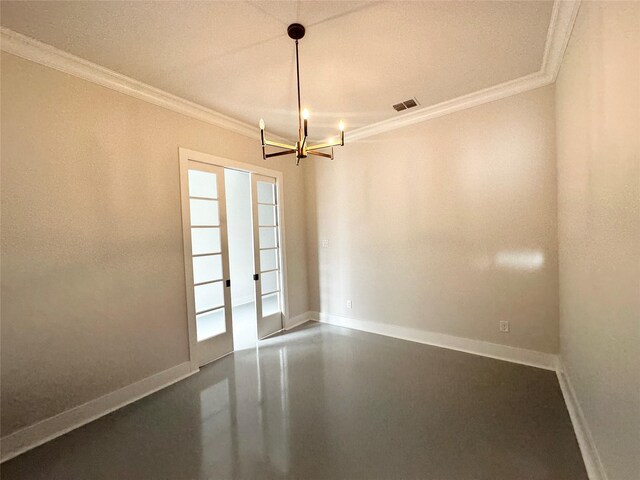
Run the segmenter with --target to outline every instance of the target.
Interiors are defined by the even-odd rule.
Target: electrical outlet
[[[509,321],[500,321],[499,326],[499,328],[500,332],[507,333],[509,333],[510,329],[510,326]]]
[[[348,309],[352,309],[352,302],[351,300],[347,300],[346,305]]]
[[[324,248],[328,248],[329,246],[329,241],[328,239],[325,239],[321,240],[321,246]]]

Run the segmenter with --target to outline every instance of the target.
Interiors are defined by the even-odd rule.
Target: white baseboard
[[[562,362],[561,358],[559,358],[557,372],[558,379],[561,389],[571,420],[587,472],[589,480],[607,480],[607,476],[593,439],[592,435],[581,408],[567,372]]]
[[[314,312],[303,312],[305,313],[289,318],[291,319],[285,319],[284,330],[290,330],[294,328],[311,320],[316,320],[316,316],[314,316]]]
[[[126,405],[168,386],[199,371],[192,369],[190,362],[185,362],[95,399],[12,433],[0,439],[0,461],[3,462],[103,416]]]
[[[322,312],[311,312],[314,318],[324,323],[391,337],[440,347],[493,358],[526,365],[555,371],[557,364],[557,355],[482,341],[454,336],[401,326],[385,324],[363,320],[359,320]]]

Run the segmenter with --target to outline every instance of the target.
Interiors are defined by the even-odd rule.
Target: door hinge
[[[225,281],[226,287],[230,287],[231,285],[231,280],[229,279]]]
[[[260,280],[259,279],[259,274],[254,274],[253,276],[253,280],[256,281]]]

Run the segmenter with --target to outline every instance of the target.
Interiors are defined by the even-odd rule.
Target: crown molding
[[[446,115],[514,95],[550,84],[553,80],[550,76],[542,72],[532,74],[478,91],[398,116],[356,129],[350,132],[345,132],[346,141],[358,140]]]
[[[545,43],[545,49],[540,70],[531,74],[427,107],[401,114],[395,117],[368,125],[345,133],[346,141],[353,141],[358,140],[463,110],[555,83],[579,8],[581,0],[556,0],[552,8],[552,13]]]
[[[254,126],[146,84],[6,28],[0,26],[0,49],[4,51],[131,96],[239,134],[257,139],[257,130]],[[535,89],[553,83],[559,72],[563,56],[569,40],[581,0],[555,0],[553,7],[552,14],[547,35],[541,69],[537,72],[478,91],[359,128],[345,134],[347,141],[354,141],[431,119]]]
[[[541,70],[551,77],[554,83],[560,70],[565,51],[566,51],[579,9],[582,0],[555,0],[553,7],[552,14],[546,40],[544,56],[542,61]]]
[[[4,27],[0,27],[0,49],[6,52],[49,67],[156,105],[225,129],[230,131],[254,138],[258,138],[258,128],[198,104],[169,93],[96,64],[16,32]]]

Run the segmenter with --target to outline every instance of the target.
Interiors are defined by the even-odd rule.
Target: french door
[[[282,329],[283,319],[282,309],[283,302],[282,291],[280,225],[278,202],[278,186],[275,178],[258,174],[252,174],[252,194],[255,274],[254,278],[256,285],[255,291],[258,338],[263,338]]]
[[[192,359],[192,363],[196,362],[200,366],[231,352],[233,348],[233,338],[229,262],[227,236],[224,169],[218,166],[191,160],[181,162],[183,219],[185,226],[184,242],[187,286],[187,302],[189,318],[195,317],[195,332],[190,331],[191,341],[196,340],[196,359]]]

